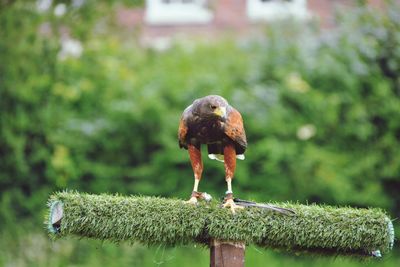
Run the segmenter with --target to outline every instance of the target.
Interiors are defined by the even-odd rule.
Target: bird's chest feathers
[[[191,128],[192,136],[199,140],[200,142],[205,143],[210,143],[218,141],[220,141],[223,135],[224,129],[224,123],[220,121],[216,120],[209,121],[203,120],[198,119],[198,120],[194,122]]]

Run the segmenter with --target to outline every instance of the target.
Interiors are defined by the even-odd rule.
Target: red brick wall
[[[216,0],[213,5],[214,15],[215,17],[213,23],[215,27],[223,29],[232,30],[232,29],[241,31],[247,29],[248,23],[246,12],[246,0]]]

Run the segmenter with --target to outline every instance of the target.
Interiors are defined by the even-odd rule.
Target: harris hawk
[[[207,145],[209,158],[224,162],[225,170],[225,178],[227,185],[224,207],[230,208],[233,213],[235,213],[235,209],[244,208],[235,204],[233,200],[232,181],[236,166],[236,159],[244,159],[244,153],[247,147],[247,142],[241,114],[226,101],[223,97],[216,95],[210,95],[196,100],[189,106],[184,111],[181,118],[178,132],[179,146],[188,150],[189,155],[194,174],[194,185],[191,197],[187,202],[191,204],[196,204],[201,195],[198,191],[198,186],[202,176],[203,166],[201,155],[201,144]]]

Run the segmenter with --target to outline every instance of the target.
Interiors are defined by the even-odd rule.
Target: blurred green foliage
[[[339,28],[331,32],[318,32],[302,25],[277,25],[268,29],[265,40],[258,42],[237,42],[222,40],[209,43],[180,42],[163,52],[141,47],[131,32],[116,31],[112,11],[129,1],[84,1],[78,6],[73,6],[74,1],[67,1],[65,15],[56,15],[53,7],[65,1],[57,1],[46,11],[38,11],[36,1],[0,1],[0,225],[3,229],[21,221],[29,221],[36,225],[40,224],[48,195],[52,192],[66,188],[95,193],[103,192],[188,197],[192,188],[193,176],[186,151],[178,149],[176,133],[180,114],[194,99],[211,93],[222,95],[243,114],[249,145],[245,161],[239,162],[233,186],[237,196],[259,200],[294,201],[385,208],[394,217],[400,216],[400,86],[400,10],[397,4],[380,12],[360,6],[349,15],[339,16]],[[205,170],[200,189],[219,197],[225,190],[223,166],[217,162],[205,161]],[[131,1],[131,5],[142,5],[142,1]]]

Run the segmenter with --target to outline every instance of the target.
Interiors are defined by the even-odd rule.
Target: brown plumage
[[[226,100],[220,96],[214,95],[210,95],[196,100],[184,110],[180,121],[178,133],[179,146],[188,150],[195,178],[195,182],[192,194],[189,203],[195,204],[202,193],[197,192],[199,182],[201,178],[203,167],[201,156],[201,144],[207,145],[208,149],[209,158],[223,161],[225,166],[225,177],[228,187],[226,194],[226,203],[223,205],[231,208],[233,213],[239,207],[234,204],[231,184],[234,174],[236,166],[236,158],[244,159],[244,153],[247,147],[247,142],[241,114],[234,108],[228,104]]]

